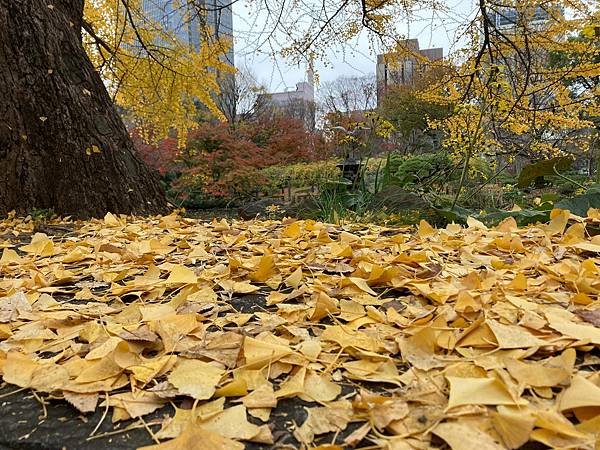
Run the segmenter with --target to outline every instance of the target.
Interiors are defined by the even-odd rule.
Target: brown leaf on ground
[[[575,310],[575,314],[587,322],[592,324],[596,327],[600,327],[600,309],[593,310]]]

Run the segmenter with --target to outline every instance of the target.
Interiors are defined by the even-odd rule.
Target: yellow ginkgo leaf
[[[105,215],[104,220],[104,224],[109,227],[119,227],[123,225],[120,220],[111,213],[109,212]]]
[[[36,233],[31,240],[30,244],[25,245],[19,248],[22,251],[41,257],[48,257],[53,255],[54,250],[54,246],[53,241],[49,239],[47,235],[43,233]]]
[[[248,387],[246,381],[243,379],[235,379],[215,391],[215,396],[220,397],[240,397],[248,395]]]
[[[285,279],[284,283],[289,287],[296,289],[298,288],[302,280],[303,275],[302,268],[298,267],[294,272]]]
[[[448,408],[464,405],[516,405],[527,404],[527,401],[519,399],[515,400],[506,387],[501,381],[495,378],[470,378],[452,377],[447,377],[450,387],[450,391],[448,403]]]
[[[269,383],[265,383],[243,398],[241,399],[243,404],[246,408],[273,408],[277,406],[277,399],[274,392],[272,385]]]
[[[0,258],[0,265],[17,264],[21,264],[23,260],[23,259],[15,250],[7,248],[4,248],[2,254]]]
[[[496,431],[502,439],[505,446],[510,449],[515,449],[519,448],[526,443],[529,439],[536,420],[535,416],[529,411],[521,407],[510,407],[499,405],[496,412],[492,414],[492,423]]]
[[[309,371],[306,375],[304,382],[304,389],[303,393],[299,394],[299,398],[306,401],[314,401],[322,403],[335,400],[341,392],[341,386],[338,384],[332,381],[331,377],[327,374],[319,374],[313,371]]]
[[[344,349],[348,347],[355,347],[373,352],[377,352],[381,347],[380,343],[374,338],[360,331],[353,331],[350,327],[334,326],[330,326],[325,329],[321,335],[321,341],[331,341],[335,342]]]
[[[600,328],[585,324],[576,322],[573,316],[570,312],[550,307],[544,311],[550,327],[558,331],[567,337],[583,341],[587,341],[600,346]]]
[[[538,363],[532,363],[528,364],[512,358],[507,358],[504,362],[509,373],[519,383],[528,387],[553,387],[570,378],[571,374],[571,368],[567,367],[546,367]]]
[[[198,282],[198,278],[193,270],[187,267],[179,265],[176,265],[171,268],[170,274],[166,281],[167,284],[193,284]]]
[[[243,344],[243,354],[245,358],[245,362],[244,367],[250,369],[254,368],[256,369],[264,367],[274,362],[283,357],[293,353],[289,347],[248,337],[245,337]]]
[[[485,322],[494,335],[498,343],[498,347],[502,349],[527,348],[544,346],[546,343],[542,339],[538,338],[528,331],[523,327],[516,325],[506,325],[491,319]]]
[[[377,296],[377,294],[373,289],[368,286],[367,281],[361,278],[355,277],[348,277],[348,280],[356,286],[363,291],[375,296]]]
[[[296,221],[287,226],[283,231],[282,235],[289,238],[296,239],[300,237],[302,233],[301,221]]]
[[[267,281],[270,277],[276,273],[276,266],[274,257],[271,255],[265,255],[260,258],[258,265],[255,270],[251,273],[250,278],[255,281],[263,282]]]
[[[246,407],[242,405],[238,405],[226,409],[222,412],[205,420],[200,420],[197,422],[199,426],[205,429],[219,434],[222,436],[233,439],[250,440],[256,436],[261,432],[261,428],[251,423],[247,420]]]
[[[527,288],[527,279],[523,273],[519,272],[515,277],[508,285],[509,288],[521,291],[525,291]]]
[[[246,294],[252,293],[261,290],[259,286],[252,285],[249,281],[243,281],[245,282],[231,280],[227,279],[228,280],[223,280],[219,282],[219,286],[221,286],[225,291],[233,293]]]
[[[585,407],[600,407],[600,387],[579,374],[573,377],[571,384],[563,393],[560,399],[559,410],[562,411]]]
[[[563,233],[565,229],[569,219],[569,211],[558,209],[553,209],[550,214],[551,220],[549,224],[545,227],[547,232],[552,235],[561,234]]]
[[[432,236],[435,234],[435,230],[427,221],[423,220],[421,220],[419,224],[418,231],[418,233],[419,237],[424,238]]]
[[[178,389],[181,394],[188,395],[197,400],[205,400],[212,397],[216,390],[216,386],[220,381],[225,371],[222,369],[201,361],[182,358],[178,358],[177,362],[168,377],[169,382]]]
[[[499,444],[488,434],[473,425],[462,424],[457,422],[445,422],[436,426],[431,432],[444,440],[448,444],[452,450],[502,450],[505,448]]]
[[[336,301],[323,292],[320,292],[315,295],[315,305],[314,309],[308,318],[313,321],[318,321],[324,317],[339,312],[339,310]]]
[[[160,444],[152,445],[138,448],[138,450],[180,450],[184,449],[189,450],[244,450],[244,445],[231,439],[224,437],[217,432],[210,431],[193,424],[189,424],[179,436],[173,439]]]

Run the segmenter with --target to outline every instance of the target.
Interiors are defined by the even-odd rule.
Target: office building
[[[401,45],[406,49],[405,54],[390,53],[377,55],[376,75],[377,89],[377,104],[380,105],[390,86],[407,85],[413,85],[418,79],[419,75],[425,71],[431,62],[438,61],[443,59],[443,48],[436,48],[420,49],[418,39],[407,39]]]
[[[143,0],[142,8],[146,17],[157,24],[175,37],[181,42],[186,43],[198,52],[202,42],[202,30],[206,25],[211,33],[209,37],[220,38],[226,38],[232,43],[233,35],[233,20],[232,3],[228,0],[197,0],[190,2],[183,0]],[[230,64],[234,66],[234,50],[232,44],[223,58]]]
[[[523,16],[523,12],[519,12],[515,7],[501,7],[488,13],[489,20],[494,29],[501,30],[509,30],[515,28],[520,21],[529,26],[534,26],[546,23],[550,17],[549,11],[538,5],[533,12],[524,17]]]

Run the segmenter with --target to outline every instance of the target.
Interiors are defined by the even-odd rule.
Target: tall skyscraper
[[[213,30],[214,36],[218,38],[224,37],[229,41],[231,45],[225,55],[225,59],[230,65],[234,66],[233,30],[233,23],[232,0],[204,0],[205,7],[207,12],[207,23],[211,30]]]
[[[187,44],[198,52],[202,43],[202,30],[204,26],[208,26],[211,38],[226,38],[231,44],[224,56],[225,61],[234,66],[233,31],[233,23],[232,2],[228,0],[196,0],[192,3],[185,0],[143,0],[142,6],[146,17],[162,27],[162,29],[170,33],[181,42]]]

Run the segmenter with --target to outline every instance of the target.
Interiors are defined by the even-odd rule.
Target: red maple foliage
[[[133,129],[130,133],[135,146],[139,154],[147,165],[157,170],[162,175],[170,172],[174,172],[178,170],[178,164],[181,154],[176,137],[170,137],[161,140],[156,143],[149,143],[144,140],[139,130]]]
[[[327,158],[321,138],[317,135],[307,132],[301,122],[295,119],[281,116],[261,121],[242,123],[233,128],[228,123],[204,123],[188,134],[186,148],[177,149],[177,138],[165,139],[154,145],[143,143],[138,135],[136,142],[138,151],[146,162],[163,174],[170,172],[177,172],[179,176],[173,185],[177,190],[185,192],[203,192],[215,197],[244,198],[256,195],[261,184],[266,182],[259,169],[275,165],[284,165]]]

